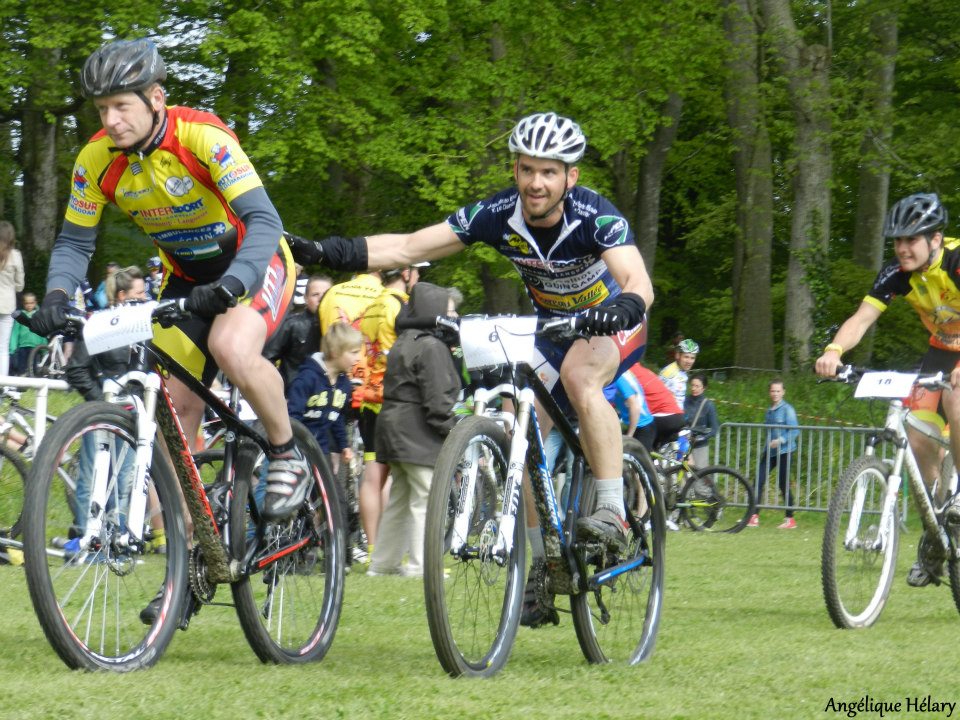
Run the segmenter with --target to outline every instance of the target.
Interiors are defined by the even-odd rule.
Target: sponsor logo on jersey
[[[460,208],[455,215],[456,219],[457,227],[453,228],[455,232],[468,232],[471,224],[477,214],[484,206],[481,201],[473,205]]]
[[[215,143],[211,149],[211,153],[210,160],[225,169],[235,163],[228,146]]]
[[[132,174],[135,176],[141,174],[143,170],[142,166],[139,161],[134,161],[129,166]]]
[[[607,248],[614,247],[622,244],[626,242],[628,229],[628,225],[625,219],[619,216],[613,215],[598,216],[595,220],[596,230],[594,236],[600,246]]]
[[[151,186],[134,190],[122,189],[119,190],[119,195],[125,199],[132,200],[147,194],[152,193],[155,189]]]
[[[532,255],[531,250],[528,242],[516,234],[512,234],[507,238],[506,243],[508,246],[513,248],[520,253],[526,255]]]
[[[182,197],[192,190],[194,186],[194,180],[189,176],[180,177],[172,176],[167,178],[165,185],[165,189],[171,196],[178,197]]]
[[[233,168],[217,180],[217,187],[222,192],[231,186],[249,177],[254,174],[254,169],[248,162]]]
[[[285,289],[285,272],[274,263],[271,263],[267,269],[261,289],[259,294],[264,301],[271,315],[273,321],[276,321],[282,302]]]
[[[146,219],[197,213],[199,211],[203,209],[203,198],[178,206],[165,206],[135,210],[130,213],[132,217],[138,217]]]
[[[85,192],[89,182],[86,177],[86,170],[83,166],[77,165],[74,171],[72,181],[74,192],[81,197],[85,197]]]
[[[578,311],[599,304],[609,295],[609,291],[602,281],[598,281],[583,291],[565,294],[548,293],[529,286],[530,296],[536,304],[545,309],[553,311]]]
[[[150,233],[151,237],[167,251],[182,257],[192,257],[186,253],[196,253],[201,244],[206,244],[203,249],[204,256],[208,256],[212,253],[219,254],[221,250],[217,242],[210,246],[209,242],[217,239],[227,231],[226,223],[215,223],[197,228],[180,228]],[[179,245],[188,245],[193,247],[176,247]],[[214,246],[217,252],[211,251]]]
[[[82,215],[91,216],[95,216],[97,209],[97,204],[91,201],[71,196],[69,203],[69,207],[72,212]]]

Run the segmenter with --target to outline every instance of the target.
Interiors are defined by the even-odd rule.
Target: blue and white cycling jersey
[[[564,316],[577,315],[587,308],[604,303],[620,294],[621,290],[600,255],[607,249],[634,243],[634,236],[626,220],[610,202],[593,190],[574,185],[564,203],[563,226],[558,240],[545,256],[524,222],[518,190],[513,188],[502,191],[489,198],[461,208],[447,218],[447,223],[465,245],[485,242],[510,260],[518,270],[538,314],[548,316]]]

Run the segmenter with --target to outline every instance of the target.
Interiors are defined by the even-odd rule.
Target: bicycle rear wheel
[[[838,628],[861,628],[870,626],[877,620],[886,602],[893,579],[899,539],[899,524],[895,511],[884,515],[883,508],[888,486],[889,467],[875,457],[863,456],[852,463],[843,474],[830,500],[822,545],[821,570],[824,596],[829,616]]]
[[[666,516],[662,494],[655,467],[645,447],[635,439],[624,437],[623,453],[624,502],[630,527],[627,549],[618,556],[578,543],[578,552],[584,553],[589,574],[586,590],[571,597],[574,625],[583,655],[592,663],[623,662],[633,665],[646,659],[653,653],[662,610],[665,556]],[[580,507],[580,516],[588,515],[594,511],[593,491],[585,487]]]
[[[28,480],[24,511],[24,546],[26,579],[36,614],[49,641],[63,661],[73,669],[128,671],[151,666],[161,657],[178,625],[186,584],[186,547],[178,488],[171,467],[158,449],[154,452],[149,477],[160,503],[148,505],[143,529],[164,527],[166,541],[163,554],[150,552],[144,547],[124,546],[122,541],[126,528],[137,441],[133,414],[110,403],[89,402],[73,407],[53,424],[39,447]],[[162,608],[150,626],[142,624],[140,612],[161,588],[164,592]],[[94,476],[101,478],[106,490],[106,504],[88,518],[92,504],[89,499]],[[84,544],[84,527],[99,522],[100,531]],[[67,479],[74,469],[78,474]]]
[[[754,496],[753,489],[742,474],[731,468],[724,466],[710,466],[700,470],[696,470],[687,482],[681,492],[679,502],[681,520],[685,521],[693,530],[702,531],[736,533],[743,529],[754,511]]]
[[[231,585],[238,618],[249,644],[261,661],[282,664],[305,663],[322,659],[332,645],[341,613],[344,587],[345,540],[335,479],[316,441],[302,424],[293,421],[294,439],[312,467],[314,484],[302,507],[286,521],[264,524],[263,534],[248,567],[249,573]],[[238,453],[230,509],[229,539],[233,558],[241,560],[257,540],[257,528],[260,522],[258,484],[265,481],[261,477],[265,456],[255,443],[244,440]]]
[[[22,527],[21,517],[23,509],[25,485],[25,479],[28,472],[26,464],[22,457],[14,450],[7,447],[0,437],[0,537],[18,538],[21,533]]]
[[[47,370],[50,360],[50,353],[48,345],[40,345],[33,348],[29,353],[26,374],[30,377],[35,377],[40,378],[49,376]]]
[[[452,676],[491,676],[500,670],[508,659],[518,629],[523,591],[525,564],[524,516],[522,498],[516,511],[511,552],[507,558],[495,557],[491,551],[500,525],[508,466],[509,446],[502,426],[487,418],[472,416],[461,421],[447,436],[435,466],[426,519],[424,557],[424,590],[429,628],[437,656],[444,670]],[[464,538],[454,526],[459,514]],[[467,495],[472,480],[473,492]]]

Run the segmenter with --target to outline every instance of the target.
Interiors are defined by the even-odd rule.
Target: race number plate
[[[536,327],[536,316],[502,316],[490,318],[462,318],[460,326],[460,337],[464,355],[464,359],[468,369],[475,369],[508,363],[529,362],[533,359]]]
[[[917,374],[883,371],[885,372],[869,372],[864,374],[859,381],[855,394],[855,398],[904,398],[910,395],[912,387],[918,376]]]
[[[121,347],[128,347],[135,343],[141,342],[152,338],[152,313],[158,302],[154,301],[140,304],[123,305],[94,313],[89,316],[83,328],[83,338],[90,356]]]

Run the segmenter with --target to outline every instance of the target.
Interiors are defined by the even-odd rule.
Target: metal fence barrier
[[[789,477],[794,497],[794,510],[826,512],[834,489],[846,467],[865,452],[867,438],[878,431],[874,428],[800,425],[795,449],[789,456]],[[743,423],[723,423],[718,434],[710,442],[710,463],[726,465],[740,471],[756,489],[760,463],[765,460],[769,429],[784,427],[763,424]],[[761,497],[756,498],[760,509],[786,509],[785,501],[779,489],[778,468],[770,471]],[[888,444],[878,445],[878,456],[882,459],[893,455],[893,448]],[[903,482],[901,517],[906,520],[907,505],[906,482]]]

